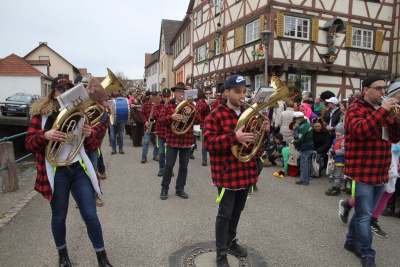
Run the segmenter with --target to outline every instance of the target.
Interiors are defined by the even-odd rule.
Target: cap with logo
[[[168,96],[171,95],[171,90],[168,88],[164,88],[162,91],[162,95],[166,96],[167,94]]]
[[[74,87],[74,83],[73,85],[66,77],[57,77],[55,78],[54,78],[51,85],[51,89],[54,89],[64,85],[68,85],[70,89],[71,88]]]
[[[242,86],[246,86],[246,81],[243,76],[239,75],[231,75],[225,82],[224,87],[225,89],[229,89],[235,87]]]
[[[332,97],[326,100],[327,103],[332,103],[336,105],[337,105],[339,101],[338,100],[336,97]]]

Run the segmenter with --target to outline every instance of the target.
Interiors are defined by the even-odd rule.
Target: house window
[[[260,33],[259,26],[260,20],[258,19],[246,25],[246,35],[245,33],[246,39],[246,44],[254,41],[260,38],[260,36],[259,31]]]
[[[373,37],[373,31],[359,28],[354,28],[353,26],[352,33],[352,47],[367,49],[373,49],[373,41],[372,43]]]
[[[302,87],[301,89],[305,91],[310,91],[311,93],[311,76],[307,75],[301,75],[300,77],[301,79]],[[296,79],[298,75],[296,74],[290,74],[288,75],[288,79],[290,82],[294,82]]]
[[[221,53],[221,49],[220,38],[217,38],[213,41],[215,42],[214,47],[215,50],[214,55],[220,55]]]
[[[259,90],[257,89],[261,88],[259,87],[263,85],[263,76],[262,74],[260,75],[255,75],[255,79],[254,83],[255,87],[255,90]]]
[[[196,14],[196,26],[199,27],[202,23],[202,10],[199,10]]]
[[[284,34],[287,38],[288,37],[308,40],[310,35],[309,33],[310,31],[310,21],[309,19],[299,18],[289,16],[285,16],[285,23]]]
[[[200,62],[205,60],[206,58],[206,45],[202,45],[204,46],[200,46],[197,50],[197,62]]]
[[[218,14],[220,14],[221,10],[221,0],[216,0],[215,3],[215,12],[216,16]]]
[[[49,56],[39,56],[39,60],[49,60]]]

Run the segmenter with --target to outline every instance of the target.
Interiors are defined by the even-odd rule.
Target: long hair
[[[33,103],[31,107],[31,111],[32,115],[36,115],[39,114],[43,116],[50,116],[54,110],[60,109],[59,108],[59,104],[57,100],[53,98],[54,93],[54,89],[49,92],[47,96],[40,99]]]

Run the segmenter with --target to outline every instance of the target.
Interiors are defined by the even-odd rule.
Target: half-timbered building
[[[398,40],[398,11],[398,1],[393,0],[372,1],[368,0],[199,0],[190,0],[193,5],[192,15],[193,27],[193,76],[195,83],[201,86],[214,84],[219,80],[225,80],[227,76],[237,73],[244,75],[252,85],[253,89],[266,84],[264,63],[267,56],[267,74],[277,76],[288,83],[301,76],[303,89],[318,93],[328,89],[335,92],[339,98],[345,98],[349,94],[359,89],[362,78],[369,73],[379,73],[390,79],[396,78],[398,70],[398,60],[391,55],[398,55],[398,48],[392,44]],[[270,44],[266,47],[262,40],[262,32],[269,30],[272,34]]]

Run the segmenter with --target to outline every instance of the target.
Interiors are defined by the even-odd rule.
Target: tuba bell
[[[104,111],[104,107],[96,102],[99,101],[105,101],[108,99],[108,95],[115,91],[124,89],[123,85],[119,79],[111,70],[107,68],[108,74],[106,78],[100,83],[94,77],[90,77],[86,88],[88,92],[90,97],[86,103],[86,107],[85,112],[88,116],[93,126],[96,126],[99,122],[101,118]],[[92,97],[92,93],[96,94],[96,97]]]
[[[244,125],[244,131],[253,133],[254,137],[254,142],[248,142],[245,144],[237,144],[230,149],[239,162],[247,162],[252,159],[259,149],[263,140],[264,132],[262,125],[265,117],[261,112],[264,108],[269,107],[278,107],[277,101],[281,100],[286,102],[286,103],[290,101],[290,93],[289,89],[284,82],[282,82],[277,76],[271,76],[271,86],[276,90],[271,96],[267,102],[261,103],[255,103],[245,110],[240,116],[235,128],[234,133]]]

